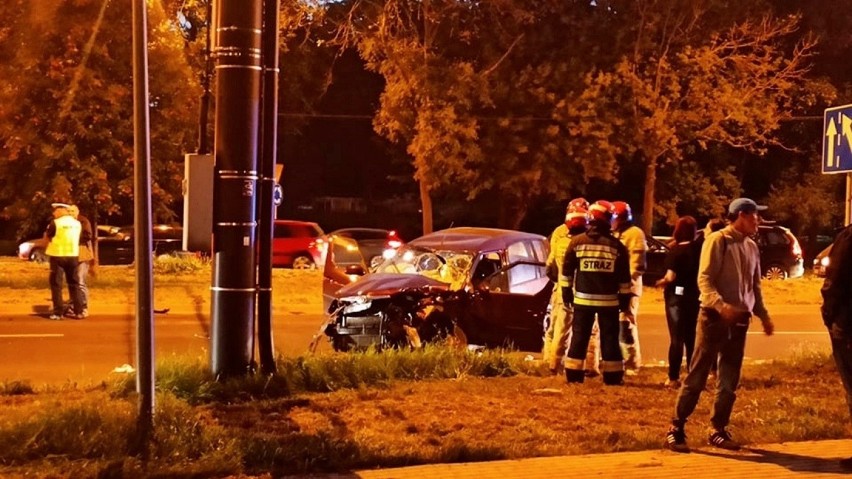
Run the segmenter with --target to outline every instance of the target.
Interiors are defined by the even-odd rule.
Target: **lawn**
[[[244,474],[290,474],[446,462],[471,461],[660,448],[677,392],[661,387],[666,375],[662,368],[646,368],[623,387],[604,387],[597,378],[580,385],[567,385],[563,377],[550,376],[539,363],[499,351],[478,354],[438,346],[425,351],[326,355],[278,359],[278,374],[272,377],[254,376],[235,382],[215,382],[205,365],[188,358],[172,358],[158,365],[158,391],[155,436],[147,465],[126,451],[134,432],[136,409],[132,377],[119,384],[33,390],[27,383],[0,383],[0,475],[47,477],[142,476],[174,476],[215,477]],[[797,357],[780,362],[746,365],[731,425],[734,436],[746,444],[849,437],[846,407],[840,382],[830,358],[805,351]],[[46,266],[0,259],[0,303],[44,298]],[[161,264],[155,276],[156,293],[173,301],[208,302],[210,266],[202,264],[195,272],[177,272]],[[310,311],[319,311],[321,275],[317,272],[274,270],[274,289],[285,292],[288,304]],[[808,277],[784,282],[767,282],[764,289],[768,306],[819,303],[820,279]],[[92,282],[93,295],[133,297],[133,269],[126,266],[102,267]],[[705,392],[688,427],[690,444],[703,445],[712,394]],[[661,302],[661,290],[648,287],[643,302]]]

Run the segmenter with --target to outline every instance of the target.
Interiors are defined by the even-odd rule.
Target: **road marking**
[[[774,331],[772,335],[824,335],[828,336],[828,331]],[[759,335],[763,336],[765,333],[758,331],[747,332],[748,335]]]
[[[64,334],[52,333],[54,334],[0,334],[0,338],[59,338],[64,337]]]

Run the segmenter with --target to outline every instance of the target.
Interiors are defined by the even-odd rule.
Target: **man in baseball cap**
[[[745,197],[734,199],[730,204],[728,210],[728,214],[734,218],[730,221],[735,221],[739,212],[750,214],[756,211],[765,211],[768,207],[764,205],[760,205],[751,199]]]

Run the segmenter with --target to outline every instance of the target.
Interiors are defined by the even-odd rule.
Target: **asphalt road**
[[[136,363],[135,317],[123,310],[117,313],[99,312],[84,320],[51,321],[30,312],[0,312],[0,380],[26,379],[35,385],[72,383],[87,384],[103,380],[112,374],[115,368]],[[800,352],[817,350],[828,351],[830,347],[827,334],[819,316],[817,306],[792,306],[783,308],[769,308],[776,324],[776,334],[772,337],[763,336],[758,321],[752,324],[747,342],[746,360],[762,360],[790,357]],[[193,355],[208,359],[210,322],[207,313],[177,313],[155,314],[155,341],[157,358],[172,355]],[[274,319],[274,346],[284,355],[306,354],[310,342],[323,320],[321,314],[278,314]],[[642,353],[646,365],[665,364],[668,342],[665,318],[659,305],[643,306],[639,318]],[[319,350],[331,350],[324,339]]]

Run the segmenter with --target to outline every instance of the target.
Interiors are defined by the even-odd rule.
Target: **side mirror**
[[[364,269],[361,265],[354,264],[346,266],[345,270],[345,274],[350,275],[364,276],[366,273]]]

